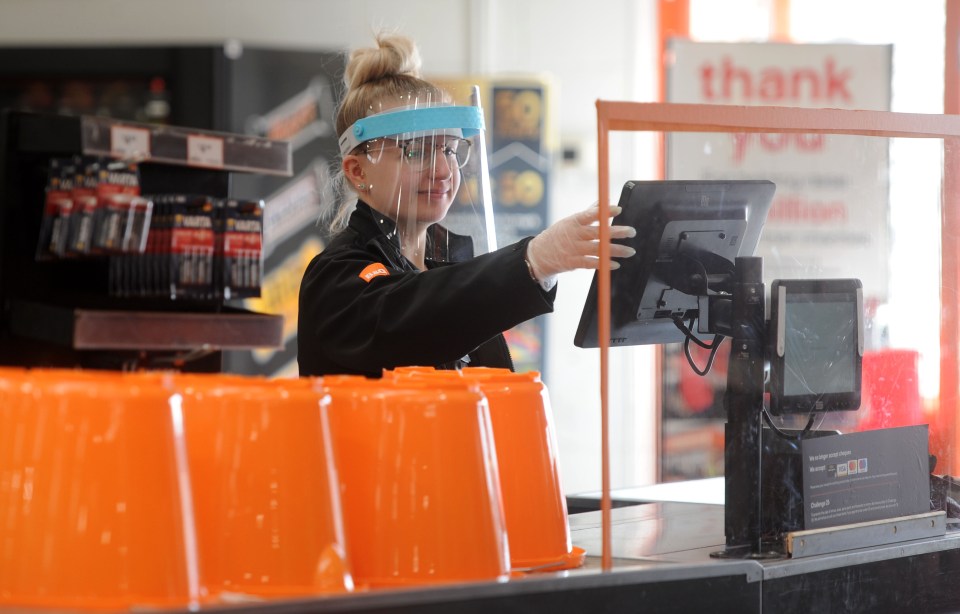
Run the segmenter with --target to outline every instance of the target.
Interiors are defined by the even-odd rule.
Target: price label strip
[[[146,129],[120,125],[110,126],[110,144],[111,154],[115,157],[126,160],[136,160],[149,159],[151,152],[150,131]]]
[[[286,176],[292,176],[292,159],[290,142],[257,137],[170,126],[139,125],[96,116],[81,116],[82,153],[93,156],[106,156],[129,162],[147,161],[165,164],[185,165],[209,169],[248,172]]]
[[[222,169],[224,165],[224,142],[222,138],[213,136],[199,135],[187,135],[187,163],[191,165],[212,168]]]

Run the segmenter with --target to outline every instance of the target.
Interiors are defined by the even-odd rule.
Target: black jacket
[[[552,310],[557,287],[546,293],[530,276],[524,259],[527,239],[473,259],[469,239],[451,234],[438,225],[431,227],[431,237],[443,235],[444,241],[428,241],[428,252],[435,248],[440,259],[427,258],[427,271],[421,271],[403,256],[395,239],[389,238],[395,223],[359,201],[346,230],[334,237],[326,248],[311,261],[304,274],[299,294],[298,359],[300,375],[355,374],[379,377],[383,370],[408,365],[454,368],[464,366],[513,367],[502,331]],[[439,253],[440,245],[451,245],[448,253]]]

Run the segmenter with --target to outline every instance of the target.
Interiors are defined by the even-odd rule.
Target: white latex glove
[[[599,254],[599,228],[597,224],[599,208],[595,203],[590,208],[560,220],[556,222],[536,236],[528,243],[526,257],[532,273],[538,281],[544,282],[560,273],[577,269],[598,269],[600,265]],[[636,236],[636,229],[628,226],[610,226],[610,239],[630,238]],[[614,258],[623,258],[633,256],[636,250],[628,246],[610,243],[610,255]],[[609,217],[614,217],[622,211],[621,207],[613,206],[609,208]],[[611,269],[619,268],[619,263],[611,259]]]

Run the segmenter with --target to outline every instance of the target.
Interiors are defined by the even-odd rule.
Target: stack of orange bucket
[[[500,484],[513,571],[553,571],[578,567],[584,563],[585,551],[571,544],[567,510],[560,477],[558,451],[547,389],[537,372],[515,373],[507,369],[468,367],[460,371],[444,371],[421,367],[407,367],[385,372],[385,380],[460,381],[462,385],[477,385],[488,400],[495,444]]]
[[[357,377],[326,377],[322,384],[327,393],[321,404],[329,422],[334,443],[352,570],[358,586],[376,588],[506,579],[510,571],[509,552],[503,516],[489,413],[485,399],[477,387],[451,381],[369,380]]]
[[[184,608],[234,599],[239,594],[260,597],[338,594],[352,589],[327,430],[319,410],[319,393],[301,382],[278,383],[256,378],[38,370],[0,369],[0,501],[5,519],[0,524],[0,605],[70,609]]]
[[[258,377],[0,368],[0,606],[76,609],[189,608],[250,598],[336,595],[362,588],[418,586],[452,582],[502,581],[521,571],[568,569],[582,564],[584,551],[571,547],[548,397],[538,374],[471,368],[459,372],[417,368],[389,370],[380,381],[350,376],[273,381]]]
[[[335,470],[331,454],[328,430],[319,408],[319,395],[309,384],[297,381],[227,376],[180,375],[173,378],[173,388],[182,399],[184,425],[194,499],[203,584],[212,597],[247,595],[262,597],[344,593],[353,587],[346,554]]]
[[[0,525],[0,604],[63,609],[115,609],[131,607],[180,607],[200,602],[199,562],[191,513],[190,488],[183,436],[169,401],[170,395],[158,379],[122,381],[119,377],[62,371],[24,371],[5,369],[0,374],[0,501],[4,518]]]

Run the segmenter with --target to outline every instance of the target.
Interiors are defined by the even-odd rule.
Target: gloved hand
[[[559,273],[579,269],[598,269],[600,265],[599,254],[599,227],[596,223],[598,219],[599,207],[595,204],[589,208],[556,222],[536,236],[528,243],[526,257],[532,273],[538,281],[542,282]],[[630,238],[636,236],[636,229],[628,226],[610,226],[610,239]],[[633,256],[636,250],[628,246],[610,243],[610,255],[614,258],[623,258]],[[609,217],[614,217],[622,211],[620,206],[609,207]],[[611,269],[619,268],[619,263],[611,260]]]

